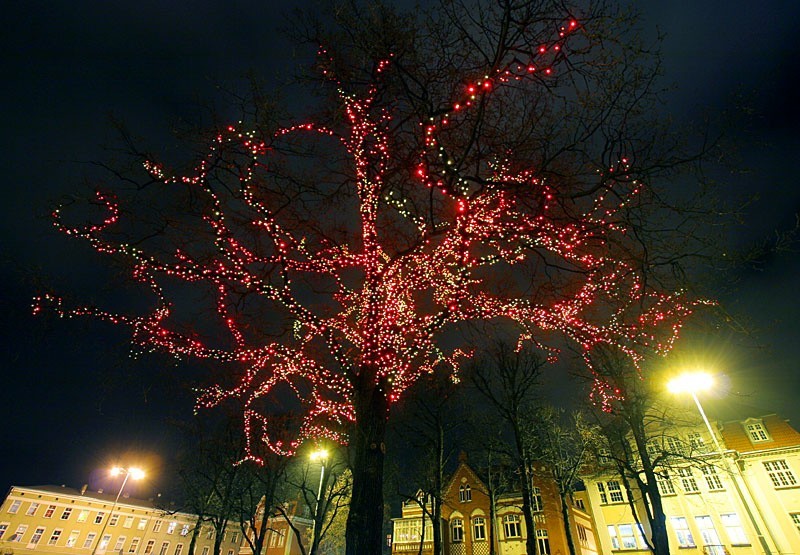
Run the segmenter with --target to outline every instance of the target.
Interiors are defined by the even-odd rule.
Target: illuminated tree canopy
[[[130,327],[134,349],[218,361],[229,378],[203,390],[197,404],[207,408],[234,397],[242,403],[248,443],[265,442],[276,452],[290,454],[308,437],[361,442],[365,451],[380,451],[388,409],[420,375],[443,371],[457,378],[459,366],[478,346],[457,340],[460,325],[495,322],[556,360],[565,341],[574,344],[591,368],[591,351],[599,345],[613,346],[638,364],[645,351],[667,353],[695,303],[681,292],[660,290],[646,278],[641,246],[629,215],[644,191],[633,142],[615,141],[583,181],[538,168],[529,146],[520,138],[542,107],[536,100],[556,85],[559,73],[574,71],[570,50],[585,56],[584,20],[547,18],[538,20],[538,33],[503,38],[504,46],[484,67],[461,64],[449,93],[436,101],[419,94],[398,95],[398,82],[412,82],[404,56],[391,51],[371,64],[364,81],[342,77],[335,52],[319,50],[319,68],[332,94],[329,109],[318,118],[290,125],[231,125],[217,132],[191,171],[173,172],[152,158],[143,161],[151,186],[185,199],[184,209],[157,238],[123,239],[124,205],[115,195],[98,191],[94,204],[104,212],[98,223],[76,226],[63,206],[52,214],[59,231],[88,241],[97,252],[130,262],[133,279],[148,288],[157,300],[149,313],[133,315],[87,306],[72,306],[50,293],[35,300],[34,312],[48,308],[64,316],[89,316]],[[214,323],[191,327],[178,313],[172,292],[179,281],[210,294]],[[295,437],[273,436],[270,425],[271,403],[291,393],[303,419]],[[601,404],[616,394],[598,375],[594,392]],[[354,504],[366,477],[354,472]],[[588,161],[573,157],[585,175]],[[508,120],[527,120],[512,130]]]

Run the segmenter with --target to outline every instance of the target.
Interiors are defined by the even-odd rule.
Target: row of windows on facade
[[[639,523],[608,525],[607,529],[611,542],[612,548],[616,550],[645,550],[649,549],[644,539],[643,529]],[[710,516],[695,516],[695,521],[705,547],[704,554],[709,555],[727,555],[722,540],[717,531]],[[733,546],[745,546],[750,545],[738,515],[734,513],[719,514],[729,542]],[[671,517],[670,522],[678,544],[680,548],[696,548],[697,545],[690,529],[688,520],[684,517]],[[795,521],[800,527],[800,520]]]
[[[774,487],[779,488],[797,486],[797,479],[785,460],[763,461],[764,468]],[[604,482],[596,482],[601,503],[605,504],[612,503],[622,503],[626,501],[619,480],[611,480]],[[700,489],[692,467],[677,468],[678,481],[684,493],[699,493]],[[709,465],[704,465],[700,470],[706,486],[709,491],[721,491],[725,489],[722,479],[716,467]],[[675,484],[667,469],[661,469],[656,476],[658,488],[662,495],[676,495]]]
[[[74,529],[66,538],[63,547],[72,548],[92,549],[97,536],[95,532],[88,532],[82,542],[79,541],[81,532]],[[161,555],[183,555],[185,543],[177,543],[172,553],[170,554],[170,541],[162,541],[157,554]],[[46,527],[38,526],[33,532],[27,543],[27,548],[32,549],[37,547],[45,535]],[[29,525],[20,524],[15,532],[4,541],[11,543],[25,543],[24,538]],[[63,529],[54,529],[47,542],[47,546],[58,547],[63,537]],[[121,553],[125,552],[127,537],[120,534],[117,538],[112,551],[116,553]],[[112,534],[104,534],[97,546],[97,551],[104,552],[111,544]],[[127,553],[133,554],[137,552],[141,544],[141,537],[133,537],[128,545]],[[145,545],[143,555],[155,555],[156,540],[150,539]],[[8,529],[8,523],[0,523],[0,540],[4,539]],[[202,555],[209,555],[210,547],[205,545],[202,550]],[[234,555],[234,550],[229,548],[228,555]]]
[[[531,507],[532,511],[537,512],[543,511],[543,500],[540,488],[533,486],[531,494]],[[470,502],[472,499],[472,494],[470,484],[464,484],[459,487],[459,501],[462,503]]]

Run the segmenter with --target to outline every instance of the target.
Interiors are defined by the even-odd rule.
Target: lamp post
[[[737,479],[738,476],[747,489],[750,498],[752,498],[749,488],[741,473],[741,468],[736,464],[731,465],[722,448],[714,432],[696,393],[709,389],[714,383],[711,375],[704,372],[684,373],[670,381],[667,386],[671,393],[688,393],[692,398],[700,414],[714,445],[717,454],[720,458],[725,470],[731,478],[739,500],[744,508],[753,528],[766,555],[772,555],[772,551],[751,508],[748,498],[744,495]],[[755,510],[763,522],[763,518],[756,504]]]
[[[321,528],[321,523],[322,519],[319,513],[322,505],[322,499],[323,485],[325,473],[325,463],[329,455],[327,450],[320,448],[310,454],[311,461],[320,461],[320,477],[315,505],[314,509],[311,548],[311,555],[316,554],[316,545],[318,541],[318,533]]]
[[[125,468],[117,467],[113,467],[110,472],[111,476],[115,477],[125,472],[125,476],[117,494],[108,516],[103,525],[97,542],[92,552],[92,555],[96,555],[97,550],[102,540],[105,531],[117,505],[120,497],[127,482],[130,478],[137,480],[143,478],[145,474],[143,470],[133,467]]]

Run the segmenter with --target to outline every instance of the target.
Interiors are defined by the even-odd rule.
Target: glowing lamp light
[[[705,372],[692,372],[683,374],[669,381],[667,385],[669,391],[673,393],[694,393],[707,390],[713,385],[714,381],[712,376]]]
[[[319,449],[312,452],[309,456],[312,461],[323,460],[321,461],[327,460],[328,456],[328,451],[325,449]]]
[[[125,473],[131,478],[135,480],[139,480],[145,477],[145,472],[141,469],[133,467],[127,469],[120,467],[113,467],[110,471],[111,476],[115,477],[121,474]]]

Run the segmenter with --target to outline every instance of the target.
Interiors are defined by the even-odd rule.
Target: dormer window
[[[752,419],[744,422],[743,424],[746,431],[751,442],[756,443],[772,440],[768,433],[761,420],[756,420]]]

